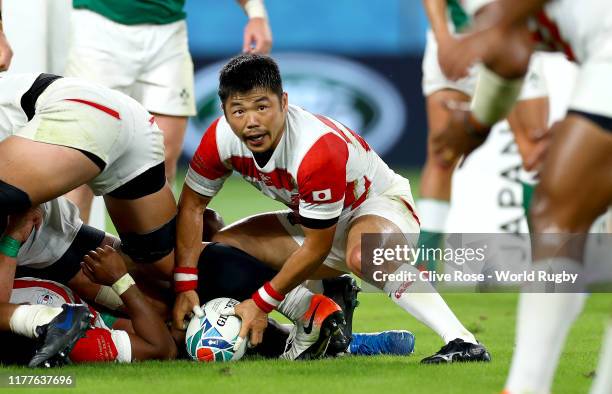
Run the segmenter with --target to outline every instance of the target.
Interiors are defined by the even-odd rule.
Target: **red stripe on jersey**
[[[355,200],[353,204],[351,204],[351,209],[353,210],[360,206],[366,199],[369,191],[369,189],[372,183],[368,178],[364,176],[365,184],[365,190],[360,197]]]
[[[415,219],[419,226],[421,225],[420,221],[414,210],[410,204],[405,200],[401,198],[400,199],[408,209],[411,213],[414,219]]]
[[[120,114],[116,111],[105,106],[97,103],[86,100],[80,99],[65,99],[68,101],[76,102],[84,104],[93,107],[110,115],[119,120],[121,119]]]
[[[315,114],[315,115],[320,121],[333,130],[339,133],[344,140],[348,143],[351,143],[350,139],[347,137],[345,133],[334,124],[331,120],[324,116]]]
[[[364,191],[358,198],[356,194],[356,189],[358,182],[356,180],[347,184],[344,203],[344,208],[351,207],[351,211],[355,209],[363,203],[367,197],[370,187],[372,183],[368,178],[364,176],[364,180],[365,184]]]
[[[541,10],[536,16],[538,23],[543,27],[547,29],[555,43],[560,45],[563,52],[567,57],[571,61],[576,61],[576,58],[572,48],[571,47],[568,42],[563,39],[560,33],[560,31],[556,23],[547,16],[544,10]],[[542,37],[541,33],[539,37]]]
[[[327,126],[331,128],[335,131],[338,132],[347,143],[351,143],[351,141],[341,129],[336,126],[330,119],[324,116],[320,115],[314,115]],[[367,142],[360,135],[344,125],[343,125],[353,136],[366,151],[370,151],[371,149]]]
[[[198,147],[190,163],[190,167],[198,174],[210,180],[214,180],[222,177],[231,171],[223,164],[220,158],[217,142],[216,133],[216,129],[220,118],[217,118],[209,127],[204,134]]]
[[[299,166],[297,177],[298,188],[300,199],[308,203],[331,203],[339,201],[344,198],[346,190],[346,167],[348,159],[348,149],[346,143],[338,136],[332,133],[327,133],[317,140],[303,158]],[[315,200],[315,193],[320,196],[329,194],[329,198],[322,199],[318,196]]]
[[[35,287],[39,287],[47,289],[59,295],[63,298],[65,303],[73,303],[74,301],[72,297],[67,293],[65,289],[58,285],[52,282],[48,281],[39,281],[20,279],[16,279],[13,283],[13,289],[22,289]]]
[[[252,178],[264,182],[265,185],[274,187],[278,189],[283,189],[292,192],[296,190],[295,181],[291,175],[286,169],[276,168],[270,172],[263,172],[257,168],[254,159],[250,157],[232,156],[231,159],[231,163],[233,168],[244,176]]]

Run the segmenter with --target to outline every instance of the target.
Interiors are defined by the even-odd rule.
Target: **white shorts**
[[[104,162],[105,166],[101,173],[88,183],[96,195],[107,194],[164,161],[163,135],[153,118],[142,106],[133,99],[121,93],[76,78],[61,78],[52,83],[38,98],[34,117],[23,127],[15,132],[14,135],[45,143],[70,147],[92,154]]]
[[[579,111],[612,119],[612,59],[606,62],[601,61],[589,61],[580,65],[575,85],[570,100],[569,109]]]
[[[383,193],[376,196],[370,196],[348,217],[338,222],[331,251],[325,260],[323,264],[331,268],[344,272],[351,272],[346,263],[346,250],[348,233],[353,222],[358,218],[365,215],[374,215],[385,218],[396,225],[402,233],[410,235],[406,236],[412,244],[416,244],[420,231],[420,223],[416,212],[409,181],[398,175],[392,186]],[[288,215],[292,211],[276,211],[277,217],[286,230],[299,245],[303,244],[305,236],[300,225],[291,223],[288,219]]]
[[[440,90],[449,89],[459,91],[472,98],[478,78],[478,72],[480,65],[476,65],[471,68],[467,77],[456,81],[449,80],[443,73],[438,63],[437,48],[437,43],[434,35],[432,31],[428,31],[427,36],[427,42],[422,65],[423,71],[422,89],[424,96],[428,96]],[[548,92],[545,79],[542,68],[543,58],[548,55],[542,53],[535,53],[531,59],[528,72],[518,100],[528,100],[548,96]]]
[[[175,116],[192,116],[196,114],[194,92],[194,67],[188,47],[187,31],[185,20],[163,25],[122,25],[91,11],[78,9],[72,11],[72,25],[71,46],[65,75],[83,78],[120,91],[134,98],[152,113]]]
[[[477,77],[477,67],[471,67],[468,77],[455,81],[450,80],[443,74],[438,61],[438,46],[433,32],[430,29],[427,33],[427,38],[425,51],[422,64],[423,79],[422,80],[422,90],[425,97],[441,90],[448,89],[459,91],[471,97],[475,89]]]

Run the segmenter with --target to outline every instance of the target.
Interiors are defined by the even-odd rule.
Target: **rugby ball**
[[[240,303],[239,301],[229,298],[218,298],[210,301],[201,307],[205,316],[192,318],[187,328],[186,335],[186,344],[187,352],[191,358],[197,361],[204,361],[208,362],[215,361],[232,361],[240,359],[245,353],[247,341],[244,341],[238,350],[234,352],[233,347],[238,337],[242,322],[239,317],[234,316],[222,315],[221,312],[227,307],[232,307]]]

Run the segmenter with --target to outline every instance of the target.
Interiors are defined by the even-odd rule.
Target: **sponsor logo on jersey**
[[[53,305],[53,304],[55,301],[55,297],[49,293],[42,293],[37,299],[37,304],[42,305]]]
[[[290,103],[300,106],[312,113],[328,116],[341,122],[362,135],[376,152],[382,156],[394,146],[401,136],[407,119],[407,109],[399,92],[388,80],[376,71],[360,63],[343,58],[327,55],[302,53],[298,54],[285,53],[275,55],[275,59],[279,64],[282,74],[284,88],[289,94]],[[184,145],[184,154],[191,157],[199,145],[202,134],[211,123],[222,114],[221,108],[217,93],[219,71],[226,61],[222,61],[200,69],[195,76],[195,88],[197,116],[190,118]]]

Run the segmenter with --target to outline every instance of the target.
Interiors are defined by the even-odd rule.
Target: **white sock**
[[[543,272],[548,275],[557,275],[566,274],[577,275],[575,283],[568,280],[561,283],[541,282],[536,281],[528,286],[527,291],[533,293],[583,293],[585,290],[586,276],[584,271],[583,265],[575,260],[565,257],[556,257],[550,259],[535,261],[532,268],[536,273],[536,279],[540,273]]]
[[[324,290],[323,284],[322,280],[308,280],[304,282],[304,286],[309,289],[312,293],[319,294],[323,294]]]
[[[15,310],[10,319],[9,323],[11,331],[17,334],[32,338],[37,338],[36,327],[49,323],[54,318],[62,312],[62,307],[51,307],[44,305],[21,305]]]
[[[418,280],[409,285],[408,282],[394,281],[389,281],[385,283],[383,290],[388,293],[393,302],[433,330],[447,343],[457,338],[463,339],[465,342],[476,343],[476,339],[460,322],[442,298],[429,282]],[[399,269],[394,272],[394,275],[401,275],[402,272],[412,272],[418,278],[418,270],[409,264],[402,264]]]
[[[279,312],[289,319],[294,322],[299,319],[305,314],[309,307],[313,293],[304,286],[299,285],[287,294],[286,293],[285,299],[281,302],[277,308]]]
[[[591,389],[591,394],[607,394],[612,393],[612,319],[608,324],[603,343],[595,380]]]
[[[421,220],[421,227],[424,231],[441,233],[445,232],[447,220],[450,208],[450,204],[449,201],[440,200],[428,198],[424,198],[417,201],[417,211]]]
[[[568,332],[572,324],[584,307],[586,295],[581,293],[525,293],[520,295],[517,316],[516,346],[506,388],[512,394],[526,392],[536,394],[550,394],[550,388],[561,352]]]

